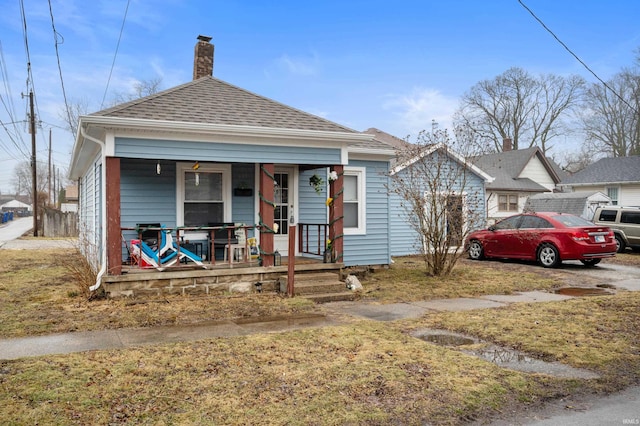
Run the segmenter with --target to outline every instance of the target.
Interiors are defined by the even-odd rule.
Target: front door
[[[278,251],[282,256],[288,256],[289,226],[289,220],[295,212],[297,188],[296,184],[297,180],[297,176],[295,168],[291,167],[276,167],[274,176],[275,180],[274,197],[275,206],[274,217],[274,222],[277,226],[277,231],[274,236],[274,249]],[[298,236],[294,233],[294,238]]]

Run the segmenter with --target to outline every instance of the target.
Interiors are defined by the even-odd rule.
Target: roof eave
[[[162,131],[167,131],[191,133],[197,133],[264,138],[291,139],[298,139],[340,142],[349,145],[373,140],[372,135],[355,132],[338,132],[318,130],[279,128],[251,126],[185,122],[116,117],[94,116],[83,117],[85,125],[94,125],[109,128],[126,128],[131,130]]]

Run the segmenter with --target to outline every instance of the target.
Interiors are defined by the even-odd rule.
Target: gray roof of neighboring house
[[[374,135],[374,140],[369,142],[363,142],[354,146],[372,149],[385,149],[394,150],[396,153],[396,157],[391,162],[393,167],[399,160],[398,155],[400,155],[404,149],[411,145],[410,143],[405,141],[390,134],[375,128],[370,128],[362,132],[362,133]]]
[[[374,135],[375,139],[379,141],[383,142],[397,149],[402,149],[412,144],[388,133],[380,130],[376,128],[369,128],[361,133],[366,133]]]
[[[599,192],[569,192],[567,193],[545,193],[533,195],[529,197],[525,206],[525,210],[534,211],[560,212],[572,214],[580,216],[584,213],[588,201],[592,196],[601,201],[610,201],[609,197]]]
[[[640,156],[631,156],[627,157],[603,158],[588,166],[584,169],[562,180],[561,185],[582,184],[590,184],[623,183],[623,182],[634,183],[640,182]]]
[[[357,131],[325,119],[302,111],[253,93],[210,76],[207,76],[146,97],[127,102],[90,115],[99,116],[131,118],[168,121],[277,128],[355,133]]]
[[[506,151],[474,157],[471,161],[477,166],[496,179],[491,183],[487,183],[486,188],[492,190],[506,190],[530,192],[546,192],[548,189],[528,178],[517,178],[529,162],[534,156],[538,156],[549,173],[556,182],[560,180],[556,171],[549,160],[544,156],[538,147],[533,147],[526,149]]]

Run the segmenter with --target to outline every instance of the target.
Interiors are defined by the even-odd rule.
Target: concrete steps
[[[316,273],[296,274],[294,284],[294,296],[304,297],[318,303],[324,303],[334,301],[347,301],[354,300],[354,293],[346,289],[345,283],[339,279],[339,273],[323,272]],[[282,274],[279,279],[280,292],[287,293],[288,276]]]

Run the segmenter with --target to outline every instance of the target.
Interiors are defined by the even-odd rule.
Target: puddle
[[[447,332],[443,333],[435,332],[433,333],[425,333],[417,337],[427,342],[442,346],[455,346],[472,345],[476,343],[475,339],[458,334],[450,333]]]
[[[612,295],[613,293],[602,288],[569,287],[566,287],[555,290],[554,293],[569,296],[579,297],[584,296],[599,296]]]
[[[491,362],[500,367],[530,373],[541,373],[563,378],[593,379],[600,377],[591,371],[575,368],[556,362],[549,362],[538,359],[519,351],[491,344],[469,336],[443,330],[424,329],[412,333],[413,337],[441,346],[456,348],[462,352]]]
[[[475,340],[470,338],[456,335],[448,334],[428,334],[420,337],[425,341],[443,346],[455,346],[470,345],[475,343]]]

